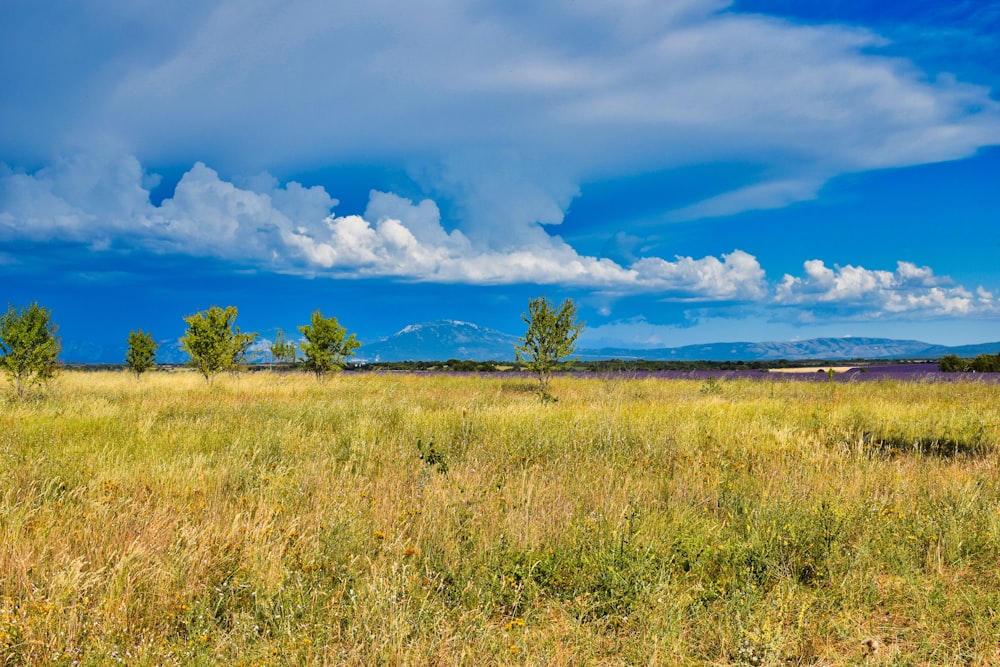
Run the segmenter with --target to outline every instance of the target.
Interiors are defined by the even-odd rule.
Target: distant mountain
[[[62,362],[77,363],[108,364],[119,364],[124,363],[125,354],[127,346],[123,343],[119,345],[113,344],[103,344],[91,341],[61,339],[62,346],[59,358]]]
[[[785,342],[737,342],[682,346],[684,347],[639,350],[623,348],[605,348],[593,350],[580,350],[578,355],[581,359],[638,358],[649,360],[668,360],[687,361],[702,360],[725,361],[749,361],[821,359],[844,359],[935,358],[951,351],[929,354],[928,350],[948,350],[952,349],[919,341],[876,338],[853,338],[822,338]],[[993,346],[1000,350],[1000,342]]]
[[[434,360],[444,361],[450,359],[485,361],[507,361],[515,359],[514,346],[518,341],[518,337],[471,323],[453,320],[441,320],[431,322],[409,325],[391,336],[363,344],[356,353],[356,360],[370,362]]]
[[[930,347],[921,354],[927,358],[939,358],[942,356],[953,354],[963,358],[973,358],[981,354],[995,354],[1000,353],[1000,342],[990,343],[956,346],[939,346],[935,345]]]
[[[102,343],[71,339],[62,339],[62,351],[59,356],[60,360],[67,363],[102,364],[124,364],[127,347],[127,343],[123,341],[119,343]],[[159,346],[156,355],[156,362],[166,364],[176,364],[188,362],[189,356],[181,349],[178,340],[158,340]]]
[[[847,338],[826,338],[781,342],[729,342],[654,349],[612,348],[578,349],[575,356],[582,360],[612,359],[741,361],[867,359],[936,359],[949,354],[965,357],[1000,353],[1000,342],[958,346],[941,346],[913,340],[851,337]],[[440,320],[409,325],[391,336],[374,340],[363,340],[363,346],[357,350],[354,361],[444,361],[450,359],[482,361],[508,361],[514,359],[514,347],[519,337],[471,323],[453,320]],[[64,340],[61,358],[65,362],[123,364],[126,343],[104,345],[90,342]],[[189,359],[176,340],[162,340],[157,353],[158,363],[184,363]],[[265,351],[271,342],[260,338],[253,351]],[[260,353],[258,359],[267,359],[267,353]]]
[[[592,349],[578,348],[575,356],[582,360],[612,359],[746,361],[864,359],[935,359],[948,354],[970,357],[985,353],[1000,353],[1000,342],[987,344],[953,347],[933,345],[922,341],[879,338],[850,337],[846,338],[822,338],[783,342],[730,342],[655,349],[605,348]],[[512,360],[518,337],[474,324],[451,320],[442,320],[408,326],[390,337],[367,343],[358,351],[357,360],[384,361],[468,359],[479,361],[493,360],[497,361]]]

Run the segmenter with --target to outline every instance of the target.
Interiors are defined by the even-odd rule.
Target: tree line
[[[938,362],[938,367],[941,372],[972,372],[985,373],[983,372],[995,373],[1000,372],[1000,354],[981,354],[972,359],[962,358],[954,354],[942,356]]]
[[[61,344],[50,311],[35,302],[26,307],[16,309],[12,304],[0,318],[0,365],[9,377],[19,398],[23,398],[30,388],[51,378],[57,368]],[[573,354],[576,340],[585,325],[576,318],[576,305],[568,298],[557,309],[544,297],[530,300],[528,313],[521,316],[529,328],[514,349],[517,359],[538,378],[540,395],[551,399],[548,390],[552,373],[564,359]],[[238,312],[235,306],[213,307],[183,318],[188,328],[180,340],[181,347],[190,357],[189,364],[210,383],[218,373],[237,372],[244,366],[249,351],[260,335],[242,332],[235,322]],[[313,372],[318,378],[343,369],[361,343],[340,324],[336,317],[325,317],[318,308],[311,314],[310,323],[297,328],[302,337],[297,346],[279,329],[269,349],[274,362],[289,364],[298,363],[301,352],[301,368]],[[125,364],[137,378],[155,367],[158,345],[151,333],[136,328],[128,333]]]
[[[49,309],[34,303],[20,309],[10,305],[0,318],[0,366],[7,375],[18,398],[22,398],[33,386],[45,383],[57,370],[61,344]],[[576,305],[568,298],[557,308],[543,296],[529,301],[528,311],[521,316],[528,329],[515,346],[516,369],[532,372],[538,380],[538,390],[543,399],[551,399],[549,388],[553,371],[571,367],[577,339],[585,325],[578,320]],[[251,347],[260,336],[256,333],[243,333],[235,323],[238,312],[235,306],[213,307],[183,318],[188,327],[180,342],[181,347],[189,356],[188,363],[210,383],[217,374],[224,372],[234,373],[244,368]],[[310,323],[296,328],[303,337],[296,345],[279,329],[268,350],[275,364],[296,365],[322,378],[329,373],[343,370],[362,343],[333,317],[325,317],[319,309],[311,314]],[[794,364],[783,362],[689,362],[632,360],[605,360],[580,363],[581,370],[592,371],[638,370],[757,369]],[[137,328],[128,333],[125,366],[138,377],[156,367],[157,342],[150,333]],[[439,369],[482,372],[499,370],[498,363],[450,359],[446,361],[422,361],[362,364],[361,368],[415,370]],[[952,354],[939,358],[939,370],[946,372],[1000,373],[1000,354],[981,354],[971,360]]]
[[[252,344],[258,339],[259,333],[243,333],[235,323],[238,312],[235,306],[222,307],[215,306],[184,318],[188,330],[180,340],[181,347],[190,357],[189,364],[210,383],[216,374],[241,370]],[[348,359],[361,344],[354,334],[347,335],[347,331],[335,317],[324,317],[319,309],[312,313],[310,323],[297,328],[303,337],[298,347],[286,338],[280,329],[270,347],[272,358],[278,362],[292,363],[297,360],[298,352],[302,353],[302,367],[321,377],[330,372],[341,370]],[[137,375],[155,366],[156,344],[149,333],[138,330],[129,333],[126,365]]]

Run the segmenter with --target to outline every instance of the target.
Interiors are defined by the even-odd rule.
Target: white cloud
[[[742,188],[713,197],[690,206],[679,209],[669,214],[666,218],[673,221],[686,221],[709,217],[722,216],[745,211],[777,209],[798,202],[814,199],[822,185],[821,180],[783,180],[767,182]]]
[[[135,158],[97,154],[75,154],[61,159],[33,174],[16,173],[4,165],[0,166],[0,237],[45,241],[51,238],[87,242],[108,234],[127,233],[129,229],[120,223],[142,219],[149,206],[148,192],[143,185],[144,177],[142,167]]]
[[[139,250],[220,258],[276,272],[346,278],[389,278],[408,281],[493,285],[530,283],[584,289],[606,302],[628,294],[646,294],[668,301],[719,302],[795,307],[794,320],[814,322],[831,311],[841,318],[957,317],[1000,313],[996,297],[981,286],[972,291],[924,266],[900,260],[894,272],[851,265],[829,267],[819,259],[805,261],[803,276],[786,275],[772,287],[756,257],[739,249],[717,257],[619,257],[619,261],[584,255],[541,225],[521,225],[502,246],[443,227],[439,209],[432,200],[413,201],[391,193],[372,191],[364,215],[338,216],[332,212],[337,203],[322,187],[307,188],[293,182],[282,185],[267,173],[232,184],[203,163],[196,163],[180,180],[173,195],[158,206],[149,203],[148,176],[133,156],[70,156],[32,174],[0,167],[0,241],[65,241],[89,246],[93,253]]]
[[[722,261],[712,256],[697,260],[690,257],[678,257],[672,262],[657,258],[642,258],[631,267],[651,281],[660,281],[665,285],[690,286],[686,289],[697,295],[710,294],[720,299],[757,300],[764,297],[766,293],[765,273],[754,256],[739,250],[724,255]]]
[[[498,251],[473,243],[459,231],[444,232],[434,203],[427,201],[416,204],[392,194],[373,192],[366,216],[327,217],[328,233],[315,235],[297,229],[285,235],[286,246],[302,254],[313,266],[336,274],[369,277],[393,277],[425,281],[488,284],[533,283],[578,287],[618,294],[646,292],[672,297],[705,300],[756,299],[766,293],[764,272],[754,257],[738,250],[719,258],[678,257],[671,261],[647,256],[626,267],[611,260],[581,255],[569,245],[538,228],[528,242]]]
[[[853,310],[866,316],[960,316],[998,312],[998,304],[991,294],[980,286],[975,293],[943,277],[935,276],[931,268],[903,261],[898,262],[896,271],[872,270],[852,265],[828,267],[820,260],[809,260],[804,263],[805,276],[797,277],[786,274],[776,287],[774,301],[779,304],[811,307],[834,306]]]
[[[371,191],[365,215],[334,215],[335,200],[321,187],[306,188],[296,183],[281,184],[267,173],[242,181],[242,187],[223,179],[204,163],[196,163],[180,180],[173,195],[158,206],[151,205],[147,185],[151,180],[134,156],[75,156],[65,158],[32,174],[0,170],[0,240],[67,241],[89,246],[94,252],[140,250],[222,258],[278,272],[351,278],[390,278],[412,281],[490,285],[524,283],[580,288],[611,298],[639,293],[675,301],[728,301],[797,307],[801,317],[813,317],[815,309],[839,309],[841,314],[876,317],[925,317],[991,314],[1000,311],[995,296],[982,287],[971,291],[926,267],[901,260],[893,272],[849,265],[829,267],[818,259],[804,262],[804,276],[787,275],[771,287],[757,258],[739,249],[717,257],[621,257],[620,261],[583,255],[539,224],[525,225],[502,245],[442,227],[440,210],[431,199],[415,203],[392,193]]]
[[[331,212],[337,202],[322,188],[290,183],[283,186],[266,174],[243,180],[243,188],[225,180],[203,163],[197,163],[179,181],[173,197],[152,206],[139,162],[131,157],[108,157],[102,163],[72,157],[34,174],[2,172],[0,180],[0,240],[61,240],[88,244],[97,252],[112,247],[96,240],[114,237],[118,250],[141,249],[149,251],[214,257],[254,265],[271,271],[350,278],[385,277],[416,281],[477,284],[537,283],[576,287],[615,294],[650,293],[669,298],[708,300],[756,299],[765,293],[765,274],[754,257],[740,250],[718,257],[641,258],[626,267],[611,260],[582,255],[558,237],[549,235],[541,225],[524,226],[501,247],[467,237],[461,230],[444,230],[437,205],[429,199],[416,203],[395,194],[373,191],[364,215],[337,216]]]
[[[67,146],[121,143],[147,164],[208,162],[224,170],[300,170],[302,165],[347,164],[360,160],[408,166],[436,194],[454,200],[463,217],[463,233],[494,247],[537,234],[535,222],[558,223],[581,180],[721,161],[758,165],[766,176],[675,213],[680,220],[779,206],[815,196],[822,184],[838,174],[960,158],[1000,141],[1000,106],[987,89],[943,77],[931,79],[907,61],[877,55],[887,41],[872,32],[838,25],[805,26],[770,17],[721,11],[731,4],[723,0],[631,0],[625,3],[559,1],[537,5],[441,0],[430,6],[397,0],[335,5],[321,0],[212,0],[136,10],[132,2],[107,2],[84,21],[75,6],[27,8],[0,30],[0,87],[19,102],[0,106],[0,126],[19,129],[0,138],[0,154],[34,165]],[[65,31],[52,16],[78,17]],[[25,33],[39,58],[24,58]]]

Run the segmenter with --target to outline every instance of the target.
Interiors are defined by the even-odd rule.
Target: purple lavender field
[[[875,364],[854,367],[834,373],[834,381],[840,383],[888,380],[915,382],[939,382],[943,383],[972,382],[1000,383],[1000,373],[940,372],[935,362],[917,363],[897,363]],[[841,368],[833,364],[807,372],[802,369],[738,370],[702,370],[624,371],[620,373],[603,373],[594,375],[625,375],[636,378],[690,379],[749,379],[771,381],[830,382],[828,367]]]

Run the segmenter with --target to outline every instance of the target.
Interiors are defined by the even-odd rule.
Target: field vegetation
[[[497,375],[337,374],[321,382],[306,373],[221,375],[211,385],[192,372],[63,372],[41,396],[3,399],[0,434],[0,665],[61,665],[491,665],[985,665],[1000,664],[1000,480],[998,454],[1000,386],[980,383],[809,383],[786,380],[670,380],[626,376],[553,378],[550,391],[559,401],[540,401],[532,379]]]

